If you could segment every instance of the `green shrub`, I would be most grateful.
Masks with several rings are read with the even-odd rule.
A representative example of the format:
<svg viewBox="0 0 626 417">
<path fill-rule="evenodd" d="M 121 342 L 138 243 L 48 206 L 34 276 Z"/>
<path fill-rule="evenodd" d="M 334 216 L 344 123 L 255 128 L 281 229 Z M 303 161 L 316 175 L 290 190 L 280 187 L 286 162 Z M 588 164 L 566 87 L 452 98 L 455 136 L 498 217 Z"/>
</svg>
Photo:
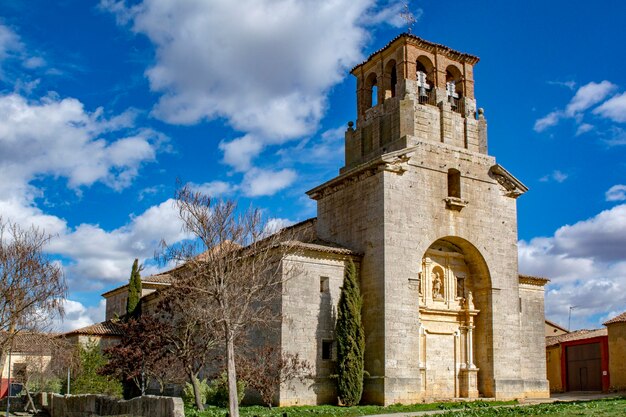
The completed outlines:
<svg viewBox="0 0 626 417">
<path fill-rule="evenodd" d="M 227 374 L 226 372 L 222 372 L 219 377 L 211 381 L 210 385 L 208 386 L 207 397 L 207 403 L 219 407 L 228 407 L 229 401 L 229 395 Z M 245 383 L 239 379 L 237 383 L 238 401 L 240 404 L 245 394 Z"/>
<path fill-rule="evenodd" d="M 187 381 L 183 390 L 182 397 L 183 401 L 186 406 L 191 408 L 195 406 L 195 398 L 192 384 Z M 210 389 L 206 379 L 198 381 L 200 388 L 201 403 L 206 404 L 208 400 L 208 394 Z"/>
</svg>

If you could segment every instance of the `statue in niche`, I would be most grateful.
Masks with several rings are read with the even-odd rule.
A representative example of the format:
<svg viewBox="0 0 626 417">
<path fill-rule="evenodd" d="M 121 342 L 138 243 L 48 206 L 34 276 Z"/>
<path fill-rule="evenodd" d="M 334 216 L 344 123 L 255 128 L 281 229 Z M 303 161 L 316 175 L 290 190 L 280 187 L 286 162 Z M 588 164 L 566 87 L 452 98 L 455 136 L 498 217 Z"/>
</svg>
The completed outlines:
<svg viewBox="0 0 626 417">
<path fill-rule="evenodd" d="M 442 299 L 444 295 L 443 290 L 443 282 L 441 274 L 439 271 L 434 271 L 433 286 L 433 299 Z"/>
</svg>

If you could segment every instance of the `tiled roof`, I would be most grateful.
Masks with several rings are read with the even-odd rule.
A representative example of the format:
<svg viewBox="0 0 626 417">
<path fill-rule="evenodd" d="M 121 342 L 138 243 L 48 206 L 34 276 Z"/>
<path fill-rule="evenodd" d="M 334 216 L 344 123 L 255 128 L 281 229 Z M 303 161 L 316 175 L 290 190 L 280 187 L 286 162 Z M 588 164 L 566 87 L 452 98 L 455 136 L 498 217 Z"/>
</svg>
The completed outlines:
<svg viewBox="0 0 626 417">
<path fill-rule="evenodd" d="M 281 244 L 298 248 L 321 252 L 340 254 L 347 255 L 357 255 L 356 253 L 349 249 L 343 247 L 339 245 L 329 242 L 317 239 L 310 242 L 293 241 L 289 241 L 281 242 Z"/>
<path fill-rule="evenodd" d="M 519 282 L 525 284 L 544 286 L 551 280 L 541 277 L 532 276 L 528 275 L 524 275 L 520 274 L 519 277 Z"/>
<path fill-rule="evenodd" d="M 171 284 L 172 283 L 174 278 L 170 274 L 164 273 L 162 274 L 151 275 L 144 278 L 142 278 L 142 284 L 145 283 L 169 284 Z"/>
<path fill-rule="evenodd" d="M 623 313 L 603 323 L 605 326 L 609 324 L 619 323 L 622 322 L 626 322 L 626 312 Z"/>
<path fill-rule="evenodd" d="M 352 68 L 351 72 L 367 62 L 374 56 L 387 48 L 396 41 L 402 37 L 406 37 L 414 40 L 422 44 L 427 45 L 431 47 L 436 47 L 449 53 L 463 57 L 475 63 L 477 63 L 479 59 L 478 57 L 470 54 L 460 52 L 453 49 L 449 47 L 444 45 L 431 42 L 423 39 L 413 34 L 409 33 L 402 33 L 390 41 L 383 47 L 376 51 L 370 54 L 366 60 Z"/>
<path fill-rule="evenodd" d="M 546 336 L 546 345 L 547 347 L 556 345 L 565 342 L 577 340 L 589 339 L 601 336 L 605 336 L 608 334 L 606 327 L 601 329 L 594 329 L 592 330 L 584 329 L 556 336 Z"/>
<path fill-rule="evenodd" d="M 36 353 L 40 354 L 45 353 L 50 354 L 54 346 L 53 337 L 57 336 L 57 334 L 46 333 L 20 332 L 16 334 L 15 333 L 11 347 L 12 352 L 17 353 Z M 0 339 L 4 340 L 6 337 L 6 333 L 0 334 Z"/>
<path fill-rule="evenodd" d="M 560 330 L 565 331 L 563 332 L 568 332 L 568 330 L 556 323 L 550 320 L 546 319 L 545 318 L 545 323 L 550 325 L 551 326 L 559 329 Z"/>
<path fill-rule="evenodd" d="M 82 335 L 105 336 L 123 336 L 124 334 L 122 330 L 120 325 L 110 320 L 105 321 L 81 328 L 65 333 L 65 336 L 76 335 Z"/>
</svg>

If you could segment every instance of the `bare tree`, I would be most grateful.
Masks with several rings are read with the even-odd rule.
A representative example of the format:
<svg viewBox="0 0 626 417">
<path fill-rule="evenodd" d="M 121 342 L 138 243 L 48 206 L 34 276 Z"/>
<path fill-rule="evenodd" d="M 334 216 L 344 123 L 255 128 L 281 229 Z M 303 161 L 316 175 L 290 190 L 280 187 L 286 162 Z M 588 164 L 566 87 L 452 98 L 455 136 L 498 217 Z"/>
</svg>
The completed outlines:
<svg viewBox="0 0 626 417">
<path fill-rule="evenodd" d="M 239 417 L 237 390 L 237 375 L 235 361 L 235 340 L 250 330 L 276 322 L 279 312 L 276 306 L 280 296 L 285 272 L 281 261 L 286 253 L 291 250 L 289 237 L 286 232 L 272 234 L 263 220 L 259 210 L 251 209 L 238 211 L 236 202 L 227 200 L 214 200 L 185 186 L 177 191 L 176 202 L 184 230 L 197 238 L 181 245 L 171 246 L 164 245 L 164 260 L 174 260 L 184 262 L 184 277 L 176 283 L 179 288 L 185 287 L 199 295 L 198 300 L 206 308 L 210 310 L 214 328 L 222 344 L 226 359 L 229 391 L 229 416 Z"/>
<path fill-rule="evenodd" d="M 259 348 L 253 350 L 251 354 L 245 355 L 239 358 L 239 362 L 240 374 L 246 382 L 246 385 L 258 392 L 264 404 L 271 408 L 276 399 L 277 394 L 281 385 L 286 385 L 292 389 L 292 382 L 296 380 L 303 382 L 312 378 L 312 366 L 308 361 L 300 359 L 299 354 L 282 353 L 278 347 L 267 344 Z"/>
<path fill-rule="evenodd" d="M 200 411 L 204 411 L 204 405 L 201 399 L 202 395 L 198 376 L 208 363 L 212 362 L 216 356 L 217 339 L 214 327 L 215 320 L 210 308 L 201 298 L 202 294 L 186 286 L 175 283 L 173 287 L 163 292 L 161 300 L 157 306 L 156 313 L 161 323 L 161 332 L 159 336 L 161 349 L 165 350 L 167 358 L 181 367 L 193 389 L 196 406 Z"/>
<path fill-rule="evenodd" d="M 35 227 L 25 229 L 14 223 L 5 221 L 0 217 L 0 330 L 6 336 L 0 339 L 0 369 L 3 368 L 6 358 L 5 352 L 11 344 L 14 336 L 19 332 L 41 330 L 42 326 L 49 323 L 52 316 L 57 315 L 63 316 L 63 302 L 66 296 L 67 288 L 61 266 L 47 255 L 43 250 L 52 237 Z"/>
</svg>

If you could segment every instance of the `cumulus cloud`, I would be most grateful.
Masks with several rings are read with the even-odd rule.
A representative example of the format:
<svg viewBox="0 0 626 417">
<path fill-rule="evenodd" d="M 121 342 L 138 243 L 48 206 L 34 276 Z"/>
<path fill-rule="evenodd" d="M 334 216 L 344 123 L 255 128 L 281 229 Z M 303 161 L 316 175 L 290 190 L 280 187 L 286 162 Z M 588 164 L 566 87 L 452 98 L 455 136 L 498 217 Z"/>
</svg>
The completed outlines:
<svg viewBox="0 0 626 417">
<path fill-rule="evenodd" d="M 519 251 L 520 272 L 532 275 L 545 276 L 551 280 L 546 293 L 546 312 L 548 317 L 560 323 L 566 323 L 570 306 L 577 306 L 576 313 L 572 317 L 572 328 L 599 327 L 602 319 L 612 312 L 623 311 L 626 300 L 626 255 L 623 250 L 626 245 L 626 205 L 618 205 L 589 219 L 559 228 L 552 237 L 535 238 L 528 242 L 520 241 L 518 245 Z"/>
<path fill-rule="evenodd" d="M 381 2 L 374 0 L 323 0 L 319 1 L 267 0 L 214 0 L 201 2 L 190 0 L 144 0 L 133 6 L 126 6 L 123 1 L 101 0 L 100 7 L 115 14 L 120 24 L 129 24 L 134 32 L 146 35 L 156 48 L 156 63 L 145 71 L 151 88 L 161 96 L 152 113 L 166 122 L 177 124 L 192 124 L 204 120 L 223 118 L 236 130 L 244 134 L 239 138 L 221 141 L 220 148 L 224 153 L 223 162 L 241 173 L 254 169 L 253 160 L 268 146 L 307 136 L 316 131 L 327 106 L 327 95 L 330 89 L 344 78 L 348 69 L 363 59 L 362 50 L 369 39 L 365 26 L 382 24 L 397 25 L 403 3 L 396 0 Z"/>
<path fill-rule="evenodd" d="M 284 169 L 277 171 L 254 168 L 246 173 L 241 187 L 244 194 L 249 197 L 266 196 L 270 196 L 283 189 L 291 185 L 295 180 L 297 176 L 294 170 L 288 169 Z"/>
<path fill-rule="evenodd" d="M 613 186 L 605 193 L 606 201 L 622 201 L 626 200 L 626 185 L 620 184 L 618 184 Z"/>
<path fill-rule="evenodd" d="M 619 95 L 613 97 L 608 100 L 595 109 L 593 113 L 612 120 L 616 122 L 625 123 L 626 121 L 626 92 Z"/>
<path fill-rule="evenodd" d="M 107 231 L 96 225 L 88 224 L 81 224 L 73 230 L 66 229 L 64 233 L 50 242 L 49 249 L 52 253 L 59 253 L 72 259 L 66 267 L 73 288 L 101 288 L 106 284 L 125 282 L 128 278 L 128 272 L 134 257 L 143 260 L 152 258 L 162 238 L 168 242 L 176 242 L 188 237 L 182 230 L 182 225 L 172 198 L 158 205 L 151 207 L 141 214 L 131 218 L 127 225 L 111 231 Z"/>
<path fill-rule="evenodd" d="M 108 118 L 104 117 L 102 108 L 92 112 L 86 111 L 82 103 L 74 98 L 60 99 L 51 95 L 36 101 L 31 101 L 18 94 L 0 95 L 0 191 L 27 183 L 40 174 L 67 178 L 69 187 L 90 186 L 98 180 L 118 190 L 129 185 L 143 163 L 154 160 L 162 135 L 148 129 L 128 131 L 133 121 L 131 115 L 123 114 Z M 110 133 L 121 133 L 113 140 L 107 141 L 103 137 Z"/>
<path fill-rule="evenodd" d="M 246 171 L 252 167 L 252 159 L 259 154 L 264 147 L 263 140 L 253 135 L 245 135 L 245 136 L 229 141 L 224 141 L 220 142 L 219 147 L 224 153 L 223 162 L 228 165 L 229 165 L 239 172 Z"/>
<path fill-rule="evenodd" d="M 106 306 L 104 298 L 96 306 L 86 306 L 82 303 L 75 300 L 68 299 L 64 301 L 63 305 L 65 312 L 65 318 L 54 317 L 52 330 L 56 332 L 66 332 L 88 326 L 95 323 L 104 321 Z"/>
</svg>

